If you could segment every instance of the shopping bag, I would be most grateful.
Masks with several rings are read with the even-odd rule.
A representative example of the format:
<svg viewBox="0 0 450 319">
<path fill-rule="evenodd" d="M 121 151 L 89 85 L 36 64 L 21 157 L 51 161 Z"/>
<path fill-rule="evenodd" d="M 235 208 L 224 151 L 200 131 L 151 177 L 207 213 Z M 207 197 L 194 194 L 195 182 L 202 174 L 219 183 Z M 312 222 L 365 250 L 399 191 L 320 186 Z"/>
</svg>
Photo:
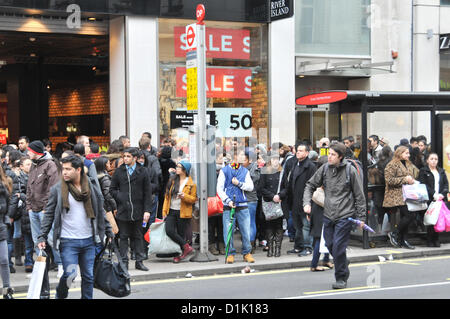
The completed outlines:
<svg viewBox="0 0 450 319">
<path fill-rule="evenodd" d="M 439 215 L 438 219 L 434 227 L 435 232 L 444 232 L 446 228 L 446 222 L 444 213 L 441 211 Z M 443 206 L 445 206 L 444 204 Z"/>
<path fill-rule="evenodd" d="M 405 201 L 407 205 L 408 211 L 413 212 L 419 211 L 423 211 L 427 209 L 428 208 L 427 203 L 426 201 L 422 201 L 406 199 Z"/>
<path fill-rule="evenodd" d="M 165 221 L 157 223 L 153 223 L 150 227 L 150 240 L 148 250 L 148 254 L 167 254 L 176 253 L 181 254 L 181 249 L 179 244 L 175 243 L 171 238 L 167 236 L 165 228 Z"/>
<path fill-rule="evenodd" d="M 208 197 L 208 217 L 223 213 L 223 203 L 221 199 L 217 193 L 215 197 Z"/>
<path fill-rule="evenodd" d="M 441 214 L 444 214 L 446 224 L 446 228 L 445 230 L 446 232 L 450 232 L 450 211 L 445 203 L 444 202 L 441 206 Z"/>
<path fill-rule="evenodd" d="M 124 297 L 130 295 L 131 291 L 130 280 L 130 276 L 124 264 L 121 259 L 120 253 L 112 240 L 111 242 L 105 245 L 102 250 L 96 258 L 94 264 L 94 287 L 102 291 L 110 296 L 119 297 Z M 114 262 L 112 259 L 112 254 L 113 250 L 119 262 Z M 105 259 L 105 248 L 108 247 L 109 252 Z"/>
<path fill-rule="evenodd" d="M 425 184 L 420 184 L 422 183 L 415 182 L 414 184 L 408 185 L 402 185 L 403 200 L 406 201 L 407 199 L 411 200 L 422 201 L 428 201 L 429 199 L 427 189 Z"/>
<path fill-rule="evenodd" d="M 266 221 L 270 221 L 281 217 L 284 216 L 281 206 L 281 203 L 276 203 L 272 201 L 268 202 L 262 200 L 262 206 L 263 212 L 265 216 Z"/>
<path fill-rule="evenodd" d="M 329 250 L 327 249 L 323 235 L 323 226 L 322 229 L 321 235 L 320 242 L 319 252 L 322 253 L 329 253 Z"/>
<path fill-rule="evenodd" d="M 425 226 L 435 225 L 436 224 L 439 217 L 440 212 L 443 201 L 433 201 L 428 208 L 424 216 L 423 222 Z"/>
<path fill-rule="evenodd" d="M 144 233 L 144 238 L 147 242 L 148 244 L 150 241 L 150 226 L 149 228 L 145 234 Z M 158 223 L 164 221 L 161 219 L 155 218 L 155 223 Z"/>
<path fill-rule="evenodd" d="M 30 282 L 27 295 L 27 299 L 40 299 L 41 291 L 46 265 L 46 257 L 42 256 L 42 250 L 40 250 L 34 264 Z"/>
</svg>

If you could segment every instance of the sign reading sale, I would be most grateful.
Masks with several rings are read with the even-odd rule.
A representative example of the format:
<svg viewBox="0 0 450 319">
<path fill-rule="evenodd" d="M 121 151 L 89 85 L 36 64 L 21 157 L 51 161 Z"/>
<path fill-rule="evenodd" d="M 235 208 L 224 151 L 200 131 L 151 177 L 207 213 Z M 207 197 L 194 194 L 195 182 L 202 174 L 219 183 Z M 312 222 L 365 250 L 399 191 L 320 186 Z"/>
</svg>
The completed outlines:
<svg viewBox="0 0 450 319">
<path fill-rule="evenodd" d="M 206 58 L 212 58 L 231 59 L 246 60 L 250 60 L 250 31 L 243 29 L 230 29 L 206 28 L 205 40 L 206 42 Z M 185 27 L 174 27 L 175 55 L 177 57 L 185 57 L 189 39 Z"/>
<path fill-rule="evenodd" d="M 215 68 L 211 67 L 206 69 L 206 93 L 208 98 L 226 98 L 247 99 L 251 99 L 251 86 L 252 74 L 250 69 Z M 182 67 L 176 67 L 176 78 L 177 88 L 176 93 L 177 97 L 186 97 L 187 83 L 186 69 Z"/>
</svg>

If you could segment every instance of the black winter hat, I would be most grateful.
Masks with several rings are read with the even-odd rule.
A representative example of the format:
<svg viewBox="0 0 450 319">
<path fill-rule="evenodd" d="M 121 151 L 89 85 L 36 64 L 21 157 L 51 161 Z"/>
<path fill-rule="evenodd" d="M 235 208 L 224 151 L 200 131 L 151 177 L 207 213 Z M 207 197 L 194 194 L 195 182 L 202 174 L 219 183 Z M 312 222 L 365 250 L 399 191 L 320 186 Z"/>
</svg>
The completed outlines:
<svg viewBox="0 0 450 319">
<path fill-rule="evenodd" d="M 35 140 L 30 143 L 28 147 L 28 150 L 37 155 L 44 155 L 45 149 L 44 144 L 39 140 Z"/>
</svg>

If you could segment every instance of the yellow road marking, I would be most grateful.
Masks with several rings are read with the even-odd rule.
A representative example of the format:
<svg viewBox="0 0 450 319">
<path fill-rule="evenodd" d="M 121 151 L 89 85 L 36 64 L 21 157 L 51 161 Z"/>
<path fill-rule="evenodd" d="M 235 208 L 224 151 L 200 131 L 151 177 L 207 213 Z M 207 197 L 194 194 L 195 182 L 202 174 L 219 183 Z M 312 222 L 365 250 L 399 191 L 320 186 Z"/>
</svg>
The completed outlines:
<svg viewBox="0 0 450 319">
<path fill-rule="evenodd" d="M 340 292 L 358 290 L 371 289 L 380 288 L 380 286 L 364 286 L 360 287 L 346 288 L 337 290 L 335 289 L 331 290 L 327 290 L 311 292 L 306 292 L 303 294 L 307 295 L 320 294 L 334 292 Z"/>
<path fill-rule="evenodd" d="M 386 250 L 387 253 L 398 254 L 402 254 L 403 252 L 402 251 L 394 250 Z"/>
</svg>

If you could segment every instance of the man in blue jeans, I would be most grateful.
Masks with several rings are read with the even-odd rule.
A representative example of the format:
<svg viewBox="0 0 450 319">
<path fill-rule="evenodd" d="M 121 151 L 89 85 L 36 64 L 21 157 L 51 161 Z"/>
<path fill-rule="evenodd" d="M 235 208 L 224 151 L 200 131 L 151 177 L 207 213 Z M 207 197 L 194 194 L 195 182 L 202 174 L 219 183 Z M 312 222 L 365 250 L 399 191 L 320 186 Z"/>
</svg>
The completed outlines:
<svg viewBox="0 0 450 319">
<path fill-rule="evenodd" d="M 54 245 L 59 248 L 64 269 L 64 273 L 60 280 L 56 290 L 56 299 L 67 298 L 70 284 L 76 277 L 77 265 L 81 269 L 81 299 L 93 299 L 94 277 L 94 265 L 96 244 L 102 243 L 105 234 L 110 238 L 114 237 L 110 224 L 106 221 L 103 208 L 103 198 L 101 192 L 84 172 L 84 162 L 77 156 L 68 156 L 62 160 L 62 180 L 52 188 L 42 223 L 41 230 L 38 240 L 38 249 L 45 249 L 49 233 L 54 223 Z"/>
<path fill-rule="evenodd" d="M 235 207 L 235 213 L 232 227 L 234 233 L 235 221 L 237 220 L 239 224 L 239 228 L 242 238 L 242 253 L 245 261 L 251 263 L 256 262 L 251 254 L 250 231 L 251 220 L 245 193 L 253 190 L 254 186 L 248 170 L 237 161 L 237 153 L 234 153 L 234 161 L 220 170 L 217 182 L 217 192 L 219 196 L 224 204 L 223 221 L 223 231 L 225 246 L 227 243 L 228 232 L 230 225 L 230 216 L 231 208 Z M 226 263 L 232 264 L 234 261 L 234 256 L 236 251 L 233 245 L 233 235 L 231 239 Z"/>
<path fill-rule="evenodd" d="M 314 191 L 319 187 L 324 186 L 325 198 L 324 204 L 323 231 L 325 243 L 334 260 L 335 268 L 335 277 L 336 281 L 332 286 L 333 289 L 343 289 L 347 287 L 347 283 L 350 273 L 348 266 L 349 262 L 346 255 L 346 250 L 350 237 L 352 226 L 352 222 L 347 219 L 350 217 L 355 217 L 361 221 L 360 227 L 363 228 L 366 215 L 366 202 L 364 193 L 362 180 L 359 176 L 355 167 L 344 158 L 346 148 L 344 144 L 340 143 L 332 143 L 329 148 L 328 163 L 324 164 L 319 169 L 307 183 L 304 191 L 303 202 L 303 209 L 306 214 L 311 214 L 311 202 Z"/>
</svg>

